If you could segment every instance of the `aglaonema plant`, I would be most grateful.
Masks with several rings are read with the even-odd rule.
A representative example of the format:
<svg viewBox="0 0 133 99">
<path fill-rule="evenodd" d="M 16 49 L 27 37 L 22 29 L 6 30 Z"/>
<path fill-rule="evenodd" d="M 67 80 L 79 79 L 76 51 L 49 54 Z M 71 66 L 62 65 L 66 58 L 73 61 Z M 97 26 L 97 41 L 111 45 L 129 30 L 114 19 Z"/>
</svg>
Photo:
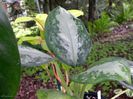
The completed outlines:
<svg viewBox="0 0 133 99">
<path fill-rule="evenodd" d="M 38 27 L 40 31 L 40 36 L 43 37 L 44 40 L 44 35 L 43 34 L 45 31 L 44 26 L 45 28 L 46 17 L 47 19 L 48 14 L 44 13 L 40 14 L 36 14 L 36 16 L 35 17 L 31 17 L 25 16 L 19 17 L 15 20 L 15 24 L 20 23 L 22 23 L 30 21 L 35 21 L 37 26 L 38 26 Z M 84 15 L 84 14 L 81 10 L 77 10 L 73 9 L 72 10 L 68 10 L 68 12 L 69 12 L 76 17 L 78 17 Z M 22 34 L 23 37 L 24 33 L 21 33 L 19 37 L 20 38 Z M 26 34 L 22 40 L 25 39 L 25 36 L 30 34 Z"/>
<path fill-rule="evenodd" d="M 44 36 L 48 47 L 51 52 L 55 58 L 55 60 L 57 59 L 58 60 L 67 66 L 81 66 L 85 63 L 91 49 L 91 45 L 92 45 L 89 35 L 85 27 L 81 21 L 81 20 L 75 17 L 68 12 L 64 9 L 60 7 L 58 7 L 51 11 L 46 20 L 45 27 L 45 32 Z M 95 85 L 101 82 L 108 80 L 118 81 L 118 82 L 122 83 L 126 82 L 127 85 L 132 85 L 131 74 L 130 66 L 133 66 L 133 62 L 130 61 L 122 58 L 118 58 L 112 57 L 111 58 L 103 59 L 92 65 L 95 67 L 93 67 L 88 70 L 77 75 L 73 75 L 69 78 L 71 78 L 71 82 L 75 84 L 75 86 L 78 85 L 75 88 L 80 89 L 81 92 L 77 91 L 75 91 L 74 87 L 72 86 L 69 87 L 67 83 L 64 79 L 63 75 L 57 62 L 52 62 L 51 65 L 54 69 L 55 76 L 59 83 L 61 84 L 62 88 L 62 92 L 60 92 L 56 90 L 46 90 L 42 89 L 37 92 L 38 99 L 52 99 L 54 96 L 54 99 L 82 99 L 83 97 L 84 92 L 88 84 L 93 85 Z M 82 88 L 77 88 L 80 87 Z"/>
<path fill-rule="evenodd" d="M 41 46 L 43 49 L 48 51 L 48 50 L 44 37 L 45 27 L 44 29 L 45 25 L 46 19 L 48 15 L 49 14 L 43 13 L 39 14 L 35 14 L 37 15 L 35 17 L 31 17 L 25 16 L 19 17 L 13 22 L 12 22 L 14 27 L 13 28 L 14 31 L 16 32 L 17 29 L 17 33 L 14 34 L 16 34 L 16 38 L 18 38 L 18 45 L 22 45 L 23 42 L 27 42 L 33 45 L 41 45 Z M 30 29 L 28 29 L 24 27 L 23 28 L 21 26 L 22 23 L 25 23 L 30 21 L 34 21 L 36 24 L 39 30 L 39 36 L 35 35 L 37 36 L 32 36 L 33 32 L 34 31 L 26 31 Z M 84 15 L 84 13 L 80 10 L 70 9 L 72 10 L 68 10 L 68 12 L 70 12 L 73 16 L 78 17 Z M 36 28 L 36 26 L 31 27 L 34 28 Z M 18 25 L 20 25 L 19 27 L 18 29 Z M 21 27 L 22 29 L 22 30 L 24 31 L 21 31 Z"/>
<path fill-rule="evenodd" d="M 20 79 L 20 62 L 18 50 L 17 45 L 16 39 L 10 24 L 6 15 L 2 9 L 1 5 L 0 7 L 0 99 L 14 99 L 16 94 L 18 90 Z"/>
<path fill-rule="evenodd" d="M 21 58 L 21 64 L 24 66 L 35 66 L 49 63 L 53 70 L 55 77 L 60 85 L 60 89 L 58 90 L 51 89 L 51 90 L 40 89 L 37 93 L 38 99 L 82 99 L 85 91 L 87 87 L 88 88 L 97 84 L 104 81 L 111 80 L 120 82 L 120 83 L 128 88 L 132 89 L 131 68 L 132 65 L 133 67 L 133 62 L 122 58 L 116 58 L 114 57 L 103 59 L 91 65 L 95 66 L 91 68 L 86 71 L 76 75 L 71 75 L 71 77 L 68 76 L 69 69 L 66 67 L 83 66 L 86 62 L 86 60 L 91 50 L 92 43 L 90 39 L 89 34 L 81 20 L 77 18 L 61 7 L 57 7 L 52 11 L 49 14 L 46 20 L 44 37 L 47 45 L 48 46 L 50 55 L 45 53 L 43 53 L 35 49 L 27 47 L 21 46 L 19 46 L 19 51 Z M 64 75 L 61 70 L 61 65 L 63 66 L 65 73 L 66 79 L 64 79 Z M 70 87 L 69 85 L 68 83 L 70 83 Z M 69 80 L 70 77 L 70 82 Z"/>
</svg>

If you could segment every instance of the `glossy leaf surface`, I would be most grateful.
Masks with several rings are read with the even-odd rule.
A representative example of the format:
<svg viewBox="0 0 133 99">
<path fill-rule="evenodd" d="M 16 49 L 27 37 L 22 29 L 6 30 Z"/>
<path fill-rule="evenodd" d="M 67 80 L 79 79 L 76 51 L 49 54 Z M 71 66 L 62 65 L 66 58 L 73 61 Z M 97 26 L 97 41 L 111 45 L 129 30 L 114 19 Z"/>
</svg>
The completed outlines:
<svg viewBox="0 0 133 99">
<path fill-rule="evenodd" d="M 69 65 L 73 66 L 80 65 L 84 64 L 89 53 L 90 52 L 91 42 L 90 38 L 87 31 L 85 27 L 81 21 L 80 19 L 76 18 L 63 8 L 59 7 L 58 7 L 51 11 L 51 12 L 48 16 L 47 21 L 46 19 L 45 30 L 46 30 L 45 37 L 48 48 L 52 51 L 59 60 Z"/>
<path fill-rule="evenodd" d="M 133 65 L 130 61 L 122 58 L 118 58 L 112 57 L 111 58 L 103 59 L 99 61 L 92 65 L 95 66 L 91 68 L 84 72 L 77 75 L 73 76 L 72 80 L 79 83 L 91 84 L 95 84 L 108 80 L 121 81 L 125 81 L 130 84 L 131 84 L 131 75 L 130 66 Z"/>
<path fill-rule="evenodd" d="M 9 22 L 7 17 L 3 10 L 2 9 L 0 5 L 0 99 L 14 99 L 15 96 L 19 86 L 20 76 L 20 62 L 19 55 L 16 42 L 15 36 Z"/>
<path fill-rule="evenodd" d="M 68 95 L 56 90 L 47 90 L 41 89 L 37 91 L 37 95 L 38 99 L 79 99 L 72 96 Z"/>
<path fill-rule="evenodd" d="M 53 60 L 53 58 L 49 55 L 38 50 L 30 47 L 24 46 L 19 46 L 19 50 L 21 61 L 21 65 L 24 66 L 39 66 L 43 64 L 46 64 Z"/>
</svg>

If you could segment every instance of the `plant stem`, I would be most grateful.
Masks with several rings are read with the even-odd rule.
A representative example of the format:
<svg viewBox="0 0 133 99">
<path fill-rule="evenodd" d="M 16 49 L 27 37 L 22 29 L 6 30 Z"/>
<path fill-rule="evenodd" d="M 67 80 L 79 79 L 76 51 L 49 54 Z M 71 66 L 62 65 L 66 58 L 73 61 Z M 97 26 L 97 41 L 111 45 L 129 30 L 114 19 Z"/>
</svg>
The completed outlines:
<svg viewBox="0 0 133 99">
<path fill-rule="evenodd" d="M 128 89 L 133 90 L 133 86 L 128 84 L 123 81 L 118 82 L 123 86 L 127 88 Z"/>
<path fill-rule="evenodd" d="M 66 82 L 67 85 L 69 85 L 69 76 L 67 70 L 65 70 Z"/>
<path fill-rule="evenodd" d="M 128 91 L 130 90 L 128 89 L 127 89 L 123 91 L 111 98 L 111 99 L 115 99 L 121 95 L 127 92 Z"/>
<path fill-rule="evenodd" d="M 55 64 L 51 64 L 55 67 L 57 75 L 55 76 L 59 76 L 56 78 L 59 78 L 59 82 L 61 82 L 61 84 L 69 95 L 73 96 L 73 94 L 71 90 L 67 85 L 65 81 L 62 73 L 58 64 L 56 62 L 56 66 Z"/>
<path fill-rule="evenodd" d="M 44 40 L 44 31 L 41 31 L 40 29 L 40 35 L 43 40 Z"/>
<path fill-rule="evenodd" d="M 85 83 L 82 87 L 80 94 L 81 99 L 83 96 L 84 98 L 84 95 L 85 89 L 87 85 Z"/>
<path fill-rule="evenodd" d="M 46 70 L 47 74 L 50 78 L 51 82 L 52 81 L 52 77 L 48 68 L 48 66 L 44 65 L 40 66 L 45 70 Z"/>
</svg>

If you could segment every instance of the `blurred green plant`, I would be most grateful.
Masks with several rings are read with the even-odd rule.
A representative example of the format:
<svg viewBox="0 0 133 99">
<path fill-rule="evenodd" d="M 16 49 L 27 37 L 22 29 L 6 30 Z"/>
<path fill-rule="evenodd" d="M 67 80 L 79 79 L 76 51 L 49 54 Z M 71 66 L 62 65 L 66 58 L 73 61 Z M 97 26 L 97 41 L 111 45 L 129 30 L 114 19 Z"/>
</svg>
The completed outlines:
<svg viewBox="0 0 133 99">
<path fill-rule="evenodd" d="M 44 65 L 41 65 L 43 66 L 39 66 L 35 68 L 36 67 L 23 67 L 22 70 L 23 76 L 31 76 L 36 78 L 34 79 L 39 79 L 43 81 L 44 83 L 47 82 L 52 81 L 50 80 L 56 80 L 52 78 L 54 78 L 54 75 L 52 71 L 52 67 L 51 69 L 50 66 L 46 65 L 48 66 Z M 56 81 L 53 82 L 55 83 Z"/>
<path fill-rule="evenodd" d="M 32 15 L 36 12 L 37 12 L 35 0 L 24 0 L 23 3 L 25 5 L 22 5 L 26 7 L 24 7 L 28 14 L 28 15 Z"/>
<path fill-rule="evenodd" d="M 131 20 L 133 19 L 133 9 L 132 11 L 133 7 L 132 6 L 133 2 L 128 3 L 130 2 L 121 2 L 119 5 L 113 4 L 112 8 L 109 14 L 110 14 L 114 21 L 118 22 L 119 23 L 120 23 Z"/>
<path fill-rule="evenodd" d="M 93 44 L 92 51 L 90 52 L 90 56 L 88 58 L 87 64 L 89 64 L 89 65 L 96 62 L 97 61 L 103 58 L 105 58 L 111 56 L 121 57 L 125 57 L 126 59 L 133 60 L 133 55 L 132 57 L 133 49 L 132 51 L 133 45 L 133 43 L 130 41 L 117 41 L 115 42 L 99 43 L 97 42 Z"/>
<path fill-rule="evenodd" d="M 93 38 L 93 36 L 96 36 L 100 34 L 103 34 L 105 32 L 109 32 L 111 27 L 116 26 L 119 24 L 111 20 L 111 18 L 104 12 L 103 12 L 100 18 L 95 20 L 92 22 L 88 22 L 88 26 L 89 32 Z"/>
<path fill-rule="evenodd" d="M 97 85 L 97 87 L 96 85 L 94 89 L 97 89 L 98 91 L 98 89 L 102 91 L 102 95 L 109 98 L 109 94 L 112 89 L 114 91 L 118 89 L 120 85 L 119 84 L 119 83 L 111 81 L 105 81 L 107 82 L 103 82 Z M 117 94 L 116 92 L 115 94 Z M 121 88 L 121 90 L 122 90 L 122 89 Z"/>
</svg>

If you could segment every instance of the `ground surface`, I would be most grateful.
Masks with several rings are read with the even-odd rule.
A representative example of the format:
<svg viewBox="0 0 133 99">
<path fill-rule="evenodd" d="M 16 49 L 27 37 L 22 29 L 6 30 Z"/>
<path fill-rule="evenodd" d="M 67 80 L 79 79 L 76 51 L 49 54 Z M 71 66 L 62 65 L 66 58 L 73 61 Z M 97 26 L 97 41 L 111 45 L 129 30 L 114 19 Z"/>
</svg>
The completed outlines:
<svg viewBox="0 0 133 99">
<path fill-rule="evenodd" d="M 36 91 L 41 88 L 45 88 L 50 89 L 56 88 L 57 87 L 53 84 L 54 83 L 50 81 L 46 83 L 43 83 L 42 80 L 38 79 L 35 79 L 35 77 L 27 76 L 23 77 L 22 76 L 20 88 L 18 93 L 16 97 L 16 99 L 37 99 L 36 95 Z"/>
</svg>

